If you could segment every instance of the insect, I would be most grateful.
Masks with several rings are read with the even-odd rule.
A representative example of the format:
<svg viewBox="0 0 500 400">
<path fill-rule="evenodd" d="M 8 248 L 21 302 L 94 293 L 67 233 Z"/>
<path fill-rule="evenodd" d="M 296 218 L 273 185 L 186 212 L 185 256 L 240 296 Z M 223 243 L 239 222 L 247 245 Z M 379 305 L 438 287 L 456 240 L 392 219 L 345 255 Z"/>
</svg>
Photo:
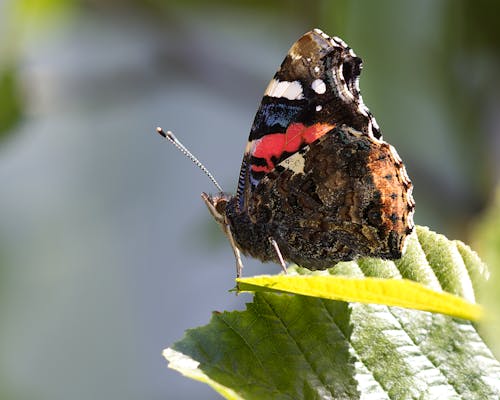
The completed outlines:
<svg viewBox="0 0 500 400">
<path fill-rule="evenodd" d="M 405 240 L 414 228 L 413 217 L 415 205 L 412 195 L 412 185 L 401 159 L 394 148 L 384 141 L 376 120 L 363 102 L 358 83 L 363 61 L 338 37 L 330 37 L 318 29 L 313 29 L 294 43 L 267 88 L 254 120 L 244 154 L 235 195 L 225 193 L 208 171 L 171 133 L 158 128 L 158 132 L 168 139 L 203 169 L 219 189 L 217 195 L 201 194 L 202 198 L 216 222 L 220 224 L 232 247 L 236 261 L 237 278 L 241 276 L 243 266 L 240 253 L 268 262 L 278 262 L 286 272 L 287 260 L 311 270 L 321 270 L 333 266 L 336 262 L 351 260 L 364 255 L 396 260 L 402 256 Z"/>
</svg>

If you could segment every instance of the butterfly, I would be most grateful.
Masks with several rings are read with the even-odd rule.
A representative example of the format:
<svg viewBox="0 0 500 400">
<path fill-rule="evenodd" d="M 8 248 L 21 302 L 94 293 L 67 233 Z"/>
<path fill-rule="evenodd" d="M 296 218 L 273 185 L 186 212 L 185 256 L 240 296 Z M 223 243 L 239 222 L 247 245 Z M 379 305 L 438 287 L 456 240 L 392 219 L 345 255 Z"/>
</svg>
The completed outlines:
<svg viewBox="0 0 500 400">
<path fill-rule="evenodd" d="M 236 260 L 237 277 L 241 276 L 242 268 L 241 253 L 268 262 L 277 262 L 286 272 L 286 262 L 292 262 L 311 270 L 327 269 L 340 261 L 352 260 L 364 256 L 397 259 L 402 256 L 406 239 L 414 228 L 413 217 L 415 205 L 412 195 L 412 183 L 396 150 L 383 139 L 377 122 L 363 102 L 359 88 L 362 61 L 345 42 L 336 37 L 330 37 L 317 28 L 301 36 L 292 46 L 280 67 L 267 87 L 253 123 L 243 157 L 236 193 L 232 195 L 221 191 L 217 195 L 202 194 L 202 198 L 216 221 L 220 224 L 232 247 Z M 165 133 L 159 128 L 158 132 L 167 137 L 192 158 L 191 154 L 175 138 L 171 132 Z"/>
</svg>

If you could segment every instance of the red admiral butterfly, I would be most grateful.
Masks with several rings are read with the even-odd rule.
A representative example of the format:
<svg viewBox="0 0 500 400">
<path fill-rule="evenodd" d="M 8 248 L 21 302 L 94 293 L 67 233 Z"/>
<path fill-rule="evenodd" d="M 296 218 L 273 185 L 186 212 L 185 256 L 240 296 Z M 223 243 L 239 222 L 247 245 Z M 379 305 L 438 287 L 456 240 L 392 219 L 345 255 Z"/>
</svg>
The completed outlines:
<svg viewBox="0 0 500 400">
<path fill-rule="evenodd" d="M 214 196 L 203 193 L 202 197 L 208 208 L 227 236 L 235 254 L 237 266 L 237 277 L 241 275 L 242 265 L 240 252 L 265 261 L 279 262 L 286 271 L 285 259 L 312 270 L 325 269 L 340 261 L 352 260 L 359 256 L 369 256 L 395 260 L 402 256 L 405 240 L 413 229 L 414 201 L 411 194 L 412 184 L 395 149 L 384 141 L 374 117 L 362 101 L 358 84 L 362 61 L 340 38 L 328 36 L 317 29 L 307 33 L 293 44 L 281 66 L 267 87 L 253 124 L 243 158 L 236 195 L 226 194 L 209 174 L 221 192 Z M 158 132 L 168 138 L 190 157 L 195 158 L 169 133 L 165 134 L 159 127 Z"/>
</svg>

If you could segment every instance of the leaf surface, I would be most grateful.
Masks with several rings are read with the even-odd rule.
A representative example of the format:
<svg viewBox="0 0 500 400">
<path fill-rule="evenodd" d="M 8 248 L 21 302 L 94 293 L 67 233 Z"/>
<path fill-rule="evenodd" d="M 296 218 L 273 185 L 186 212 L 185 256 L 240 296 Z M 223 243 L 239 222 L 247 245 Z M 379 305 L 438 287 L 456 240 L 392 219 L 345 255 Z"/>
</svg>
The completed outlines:
<svg viewBox="0 0 500 400">
<path fill-rule="evenodd" d="M 355 303 L 299 294 L 288 294 L 259 289 L 244 311 L 216 312 L 208 325 L 187 331 L 185 337 L 163 352 L 171 367 L 190 377 L 206 382 L 225 397 L 231 399 L 392 399 L 422 398 L 451 399 L 480 399 L 500 397 L 500 365 L 483 342 L 471 322 L 445 315 L 379 304 Z M 338 264 L 326 274 L 296 268 L 296 276 L 283 278 L 303 278 L 307 282 L 311 277 L 349 279 L 358 285 L 363 276 L 380 281 L 390 278 L 403 282 L 402 278 L 416 280 L 438 292 L 444 290 L 461 298 L 473 305 L 475 283 L 485 277 L 486 269 L 479 259 L 467 246 L 451 241 L 424 228 L 418 228 L 416 235 L 412 236 L 405 256 L 397 262 L 368 259 Z M 391 297 L 382 292 L 377 298 Z"/>
</svg>

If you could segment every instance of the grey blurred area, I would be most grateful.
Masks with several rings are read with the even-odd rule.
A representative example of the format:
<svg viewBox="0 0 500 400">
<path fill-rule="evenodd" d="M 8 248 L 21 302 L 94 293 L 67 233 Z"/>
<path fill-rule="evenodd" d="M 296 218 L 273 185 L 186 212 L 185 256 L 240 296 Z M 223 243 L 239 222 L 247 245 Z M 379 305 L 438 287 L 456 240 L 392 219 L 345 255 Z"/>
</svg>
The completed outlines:
<svg viewBox="0 0 500 400">
<path fill-rule="evenodd" d="M 170 129 L 203 161 L 227 191 L 234 191 L 245 142 L 261 95 L 292 42 L 314 26 L 345 39 L 364 60 L 361 88 L 366 103 L 377 118 L 386 139 L 398 149 L 414 182 L 417 205 L 416 221 L 453 238 L 467 239 L 467 227 L 485 207 L 499 177 L 499 58 L 497 34 L 487 23 L 479 33 L 480 19 L 494 13 L 486 3 L 473 9 L 468 2 L 352 1 L 268 2 L 185 2 L 2 0 L 0 10 L 0 399 L 219 399 L 211 389 L 168 369 L 160 351 L 182 337 L 184 330 L 208 323 L 212 311 L 240 309 L 252 298 L 228 292 L 234 285 L 234 260 L 229 246 L 199 198 L 200 191 L 216 191 L 210 181 L 183 156 L 154 132 L 157 125 Z M 245 275 L 280 272 L 278 266 L 246 259 Z"/>
</svg>

